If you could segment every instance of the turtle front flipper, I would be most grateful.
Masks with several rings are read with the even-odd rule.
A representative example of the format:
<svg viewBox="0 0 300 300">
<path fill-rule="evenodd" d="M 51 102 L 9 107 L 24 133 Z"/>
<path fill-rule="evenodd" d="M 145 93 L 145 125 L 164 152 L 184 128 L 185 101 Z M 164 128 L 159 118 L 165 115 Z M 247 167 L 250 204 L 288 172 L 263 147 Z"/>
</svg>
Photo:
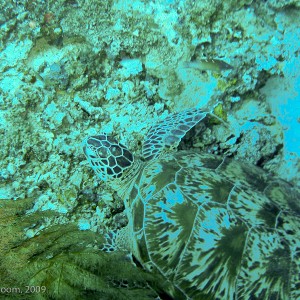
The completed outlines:
<svg viewBox="0 0 300 300">
<path fill-rule="evenodd" d="M 171 149 L 176 148 L 179 144 L 181 140 L 189 130 L 206 117 L 209 112 L 205 112 L 198 108 L 191 108 L 178 113 L 171 114 L 171 115 L 155 124 L 149 131 L 144 142 L 142 153 L 144 160 L 150 160 L 156 158 L 166 149 Z"/>
</svg>

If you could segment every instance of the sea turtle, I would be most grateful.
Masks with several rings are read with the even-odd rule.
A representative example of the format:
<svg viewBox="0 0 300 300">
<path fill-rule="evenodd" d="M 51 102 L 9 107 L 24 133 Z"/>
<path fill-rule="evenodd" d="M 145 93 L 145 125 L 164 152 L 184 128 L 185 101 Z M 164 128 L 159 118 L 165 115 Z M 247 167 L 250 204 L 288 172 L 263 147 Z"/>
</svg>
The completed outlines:
<svg viewBox="0 0 300 300">
<path fill-rule="evenodd" d="M 99 177 L 106 182 L 124 199 L 129 221 L 127 228 L 130 248 L 134 256 L 145 269 L 162 274 L 170 284 L 167 292 L 172 299 L 239 299 L 300 300 L 300 221 L 299 190 L 288 183 L 271 175 L 259 168 L 233 159 L 221 157 L 193 150 L 175 151 L 176 146 L 187 132 L 208 114 L 200 109 L 193 108 L 169 116 L 151 128 L 143 145 L 142 158 L 138 159 L 123 145 L 110 136 L 103 134 L 88 137 L 83 144 L 83 150 L 92 167 Z"/>
</svg>

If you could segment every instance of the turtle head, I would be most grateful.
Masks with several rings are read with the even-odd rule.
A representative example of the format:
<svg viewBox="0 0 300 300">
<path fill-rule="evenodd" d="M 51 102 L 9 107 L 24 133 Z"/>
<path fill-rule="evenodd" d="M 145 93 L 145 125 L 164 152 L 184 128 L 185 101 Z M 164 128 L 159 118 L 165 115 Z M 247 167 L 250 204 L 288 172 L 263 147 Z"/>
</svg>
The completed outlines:
<svg viewBox="0 0 300 300">
<path fill-rule="evenodd" d="M 112 137 L 105 134 L 98 134 L 100 135 L 91 136 L 87 138 L 83 141 L 83 150 L 85 155 L 91 166 L 97 174 L 101 180 L 106 181 L 111 181 L 115 179 L 120 178 L 126 169 L 130 168 L 134 162 L 134 158 L 131 152 L 127 148 Z"/>
</svg>

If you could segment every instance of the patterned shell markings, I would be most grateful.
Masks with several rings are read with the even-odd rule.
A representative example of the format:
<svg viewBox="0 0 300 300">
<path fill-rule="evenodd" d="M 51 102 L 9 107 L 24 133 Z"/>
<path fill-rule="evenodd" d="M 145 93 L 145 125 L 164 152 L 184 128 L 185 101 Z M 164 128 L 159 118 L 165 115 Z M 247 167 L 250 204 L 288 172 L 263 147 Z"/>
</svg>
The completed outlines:
<svg viewBox="0 0 300 300">
<path fill-rule="evenodd" d="M 211 155 L 198 153 L 191 151 L 181 151 L 176 153 L 164 153 L 159 156 L 155 154 L 140 170 L 129 195 L 132 213 L 129 217 L 133 233 L 133 253 L 146 268 L 159 270 L 174 286 L 174 290 L 168 292 L 176 299 L 300 299 L 299 234 L 299 193 L 287 183 L 278 179 L 274 179 L 259 168 L 228 159 L 224 159 Z M 153 130 L 161 133 L 159 124 Z"/>
</svg>

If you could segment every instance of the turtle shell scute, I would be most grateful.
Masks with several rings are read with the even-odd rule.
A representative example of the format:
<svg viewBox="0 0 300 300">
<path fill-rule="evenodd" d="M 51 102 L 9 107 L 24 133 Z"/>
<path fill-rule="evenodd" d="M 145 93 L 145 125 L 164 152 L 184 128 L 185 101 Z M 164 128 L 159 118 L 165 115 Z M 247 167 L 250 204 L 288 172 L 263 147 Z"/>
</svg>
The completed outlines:
<svg viewBox="0 0 300 300">
<path fill-rule="evenodd" d="M 262 170 L 234 160 L 224 159 L 208 154 L 201 154 L 191 151 L 181 151 L 174 154 L 168 154 L 148 162 L 144 167 L 135 185 L 135 197 L 132 203 L 133 234 L 138 237 L 136 250 L 140 260 L 165 276 L 174 286 L 172 297 L 176 298 L 176 290 L 185 295 L 189 299 L 280 299 L 284 300 L 299 299 L 300 250 L 299 221 L 299 192 L 287 183 L 267 174 Z"/>
</svg>

